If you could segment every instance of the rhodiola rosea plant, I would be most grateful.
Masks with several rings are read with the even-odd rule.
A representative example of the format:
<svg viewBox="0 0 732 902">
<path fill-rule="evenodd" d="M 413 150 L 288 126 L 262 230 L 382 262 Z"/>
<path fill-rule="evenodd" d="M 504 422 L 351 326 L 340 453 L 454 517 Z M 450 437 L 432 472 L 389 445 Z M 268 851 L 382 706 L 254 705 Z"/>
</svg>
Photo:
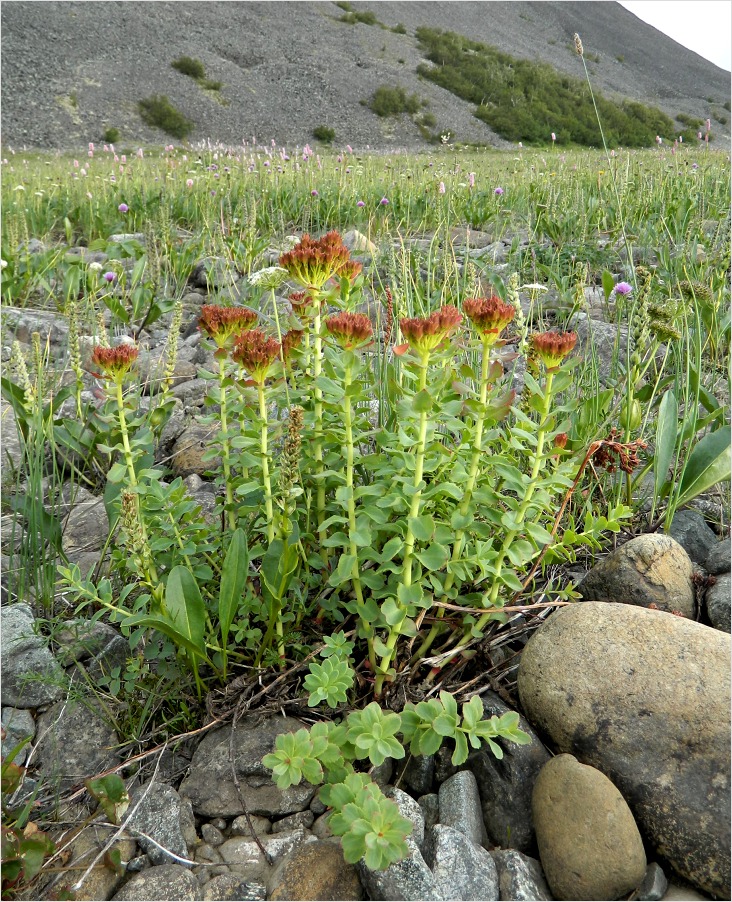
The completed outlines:
<svg viewBox="0 0 732 902">
<path fill-rule="evenodd" d="M 597 546 L 601 533 L 617 529 L 630 510 L 621 504 L 598 513 L 587 500 L 575 509 L 568 527 L 561 517 L 594 451 L 569 441 L 575 409 L 573 332 L 544 332 L 530 335 L 514 350 L 509 331 L 521 305 L 494 297 L 466 297 L 416 318 L 389 309 L 376 321 L 362 312 L 363 276 L 336 231 L 316 239 L 308 236 L 252 281 L 272 291 L 273 318 L 242 307 L 204 306 L 200 315 L 201 338 L 212 346 L 217 370 L 201 374 L 210 380 L 210 422 L 215 428 L 210 457 L 219 493 L 220 527 L 210 527 L 187 497 L 179 479 L 167 484 L 150 461 L 151 425 L 135 408 L 135 348 L 96 348 L 93 358 L 108 386 L 107 416 L 115 428 L 109 450 L 120 458 L 109 473 L 108 501 L 120 521 L 118 557 L 125 579 L 116 593 L 108 579 L 96 586 L 72 568 L 63 571 L 84 604 L 106 612 L 138 641 L 149 629 L 165 636 L 190 668 L 200 695 L 242 665 L 284 670 L 290 657 L 322 657 L 322 663 L 311 662 L 305 682 L 309 706 L 330 708 L 331 719 L 280 738 L 265 762 L 283 788 L 303 779 L 322 784 L 321 799 L 334 809 L 333 832 L 343 836 L 345 857 L 380 868 L 405 855 L 408 824 L 366 775 L 358 772 L 359 763 L 435 752 L 446 739 L 454 745 L 453 762 L 459 765 L 483 741 L 500 757 L 495 737 L 524 742 L 515 713 L 484 721 L 479 697 L 459 705 L 448 691 L 416 704 L 395 705 L 391 690 L 409 680 L 426 687 L 469 661 L 488 624 L 507 620 L 506 608 L 523 596 L 545 556 L 571 557 L 577 545 Z M 274 291 L 287 280 L 293 288 L 289 318 L 279 315 Z M 571 586 L 549 587 L 556 602 L 573 597 Z M 519 361 L 525 365 L 519 394 L 513 381 Z M 154 409 L 165 418 L 166 398 Z"/>
</svg>

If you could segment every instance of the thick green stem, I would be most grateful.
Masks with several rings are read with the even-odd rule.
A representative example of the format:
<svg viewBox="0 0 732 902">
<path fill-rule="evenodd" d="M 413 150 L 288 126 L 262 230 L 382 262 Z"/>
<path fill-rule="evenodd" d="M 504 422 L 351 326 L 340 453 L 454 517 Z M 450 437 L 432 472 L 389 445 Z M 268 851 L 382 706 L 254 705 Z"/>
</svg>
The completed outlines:
<svg viewBox="0 0 732 902">
<path fill-rule="evenodd" d="M 421 500 L 421 489 L 424 467 L 428 414 L 426 410 L 420 411 L 418 437 L 415 455 L 415 469 L 413 483 L 414 492 L 409 510 L 405 540 L 401 585 L 408 589 L 412 583 L 412 569 L 415 539 L 411 524 L 419 515 Z M 380 697 L 386 673 L 393 658 L 396 646 L 407 613 L 405 609 L 401 620 L 396 625 L 391 626 L 386 643 L 387 652 L 382 657 L 375 685 L 375 697 Z M 423 353 L 420 362 L 421 367 L 417 393 L 426 390 L 429 353 Z"/>
<path fill-rule="evenodd" d="M 149 549 L 149 542 L 146 527 L 141 511 L 138 490 L 139 486 L 134 465 L 134 460 L 129 439 L 129 434 L 124 409 L 124 398 L 121 380 L 116 380 L 116 399 L 118 410 L 118 417 L 122 439 L 123 451 L 128 474 L 129 484 L 134 491 L 136 516 L 140 527 L 142 539 L 145 548 Z M 152 559 L 145 568 L 146 572 L 144 575 L 148 583 L 157 589 L 159 585 L 159 578 Z"/>
<path fill-rule="evenodd" d="M 325 564 L 328 559 L 328 550 L 325 545 L 327 537 L 327 529 L 322 526 L 325 519 L 325 489 L 323 455 L 323 415 L 322 390 L 315 384 L 314 391 L 315 402 L 314 407 L 315 420 L 314 427 L 314 446 L 313 455 L 315 462 L 317 488 L 316 495 L 316 514 L 320 553 Z M 313 379 L 316 383 L 322 372 L 322 363 L 323 351 L 321 331 L 321 320 L 320 309 L 318 300 L 318 308 L 314 318 L 314 346 Z"/>
<path fill-rule="evenodd" d="M 354 592 L 359 612 L 364 610 L 364 601 L 360 578 L 358 560 L 358 547 L 354 538 L 356 530 L 356 517 L 355 500 L 353 495 L 354 487 L 354 452 L 352 408 L 349 390 L 352 383 L 352 366 L 350 361 L 345 364 L 343 404 L 343 412 L 345 432 L 346 482 L 348 498 L 347 507 L 349 530 L 349 553 L 354 558 L 351 577 Z M 376 671 L 376 661 L 373 643 L 373 627 L 360 612 L 361 622 L 367 639 L 369 659 L 372 669 Z"/>
<path fill-rule="evenodd" d="M 269 463 L 268 440 L 268 424 L 266 400 L 263 382 L 258 382 L 257 387 L 259 403 L 260 423 L 260 453 L 263 487 L 264 487 L 265 515 L 267 523 L 267 536 L 270 543 L 275 539 L 275 531 L 272 490 Z"/>
<path fill-rule="evenodd" d="M 490 344 L 484 341 L 480 387 L 480 410 L 475 425 L 471 459 L 465 493 L 458 510 L 463 519 L 467 514 L 477 479 L 482 451 L 482 440 L 486 415 L 488 388 L 489 382 L 488 377 L 490 358 Z M 437 614 L 437 619 L 426 638 L 412 658 L 412 663 L 416 662 L 426 654 L 443 628 L 442 620 L 445 609 L 440 607 Z M 464 548 L 466 536 L 466 528 L 459 528 L 456 533 L 450 564 L 454 564 L 459 560 Z M 443 589 L 443 595 L 447 595 L 454 582 L 454 573 L 449 566 Z"/>
<path fill-rule="evenodd" d="M 236 515 L 234 509 L 233 489 L 231 477 L 230 450 L 229 437 L 228 439 L 227 403 L 225 382 L 226 378 L 225 369 L 225 359 L 221 358 L 219 362 L 219 376 L 220 398 L 219 396 L 221 429 L 223 435 L 222 442 L 222 465 L 225 487 L 227 521 L 229 528 L 232 532 L 236 529 Z"/>
</svg>

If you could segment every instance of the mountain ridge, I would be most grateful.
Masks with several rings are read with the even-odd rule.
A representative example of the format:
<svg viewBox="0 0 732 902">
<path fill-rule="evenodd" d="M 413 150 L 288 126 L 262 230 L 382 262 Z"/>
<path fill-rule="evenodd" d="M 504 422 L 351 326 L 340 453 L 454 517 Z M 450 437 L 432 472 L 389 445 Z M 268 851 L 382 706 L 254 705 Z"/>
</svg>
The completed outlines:
<svg viewBox="0 0 732 902">
<path fill-rule="evenodd" d="M 167 143 L 168 135 L 141 121 L 136 102 L 152 94 L 163 94 L 195 124 L 191 142 L 209 139 L 235 145 L 256 138 L 259 143 L 300 144 L 313 141 L 312 130 L 320 124 L 335 129 L 337 144 L 375 150 L 427 148 L 423 132 L 410 117 L 381 119 L 363 105 L 380 85 L 399 86 L 419 96 L 435 121 L 433 133 L 450 132 L 451 140 L 499 147 L 510 146 L 472 115 L 474 107 L 417 75 L 416 68 L 424 59 L 414 35 L 419 26 L 454 31 L 518 57 L 548 62 L 569 75 L 585 78 L 581 63 L 572 48 L 572 34 L 580 33 L 593 88 L 613 100 L 630 99 L 658 107 L 674 120 L 678 114 L 711 120 L 717 145 L 730 138 L 729 120 L 730 74 L 673 41 L 612 0 L 451 2 L 387 0 L 347 4 L 354 12 L 373 12 L 378 24 L 343 23 L 344 9 L 333 2 L 76 2 L 5 0 L 0 7 L 2 84 L 2 140 L 5 145 L 70 149 L 101 140 L 105 128 L 119 128 L 122 143 Z M 171 68 L 172 61 L 184 54 L 204 62 L 207 77 L 224 83 L 220 92 L 204 91 L 194 80 Z M 401 24 L 406 34 L 389 30 Z"/>
</svg>

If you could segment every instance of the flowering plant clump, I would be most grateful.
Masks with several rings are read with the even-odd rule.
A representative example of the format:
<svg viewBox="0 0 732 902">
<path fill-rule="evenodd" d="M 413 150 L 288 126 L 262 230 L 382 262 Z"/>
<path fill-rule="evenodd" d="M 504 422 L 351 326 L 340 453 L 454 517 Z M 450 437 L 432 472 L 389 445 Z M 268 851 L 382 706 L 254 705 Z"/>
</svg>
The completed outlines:
<svg viewBox="0 0 732 902">
<path fill-rule="evenodd" d="M 103 378 L 120 381 L 128 374 L 139 355 L 139 349 L 131 344 L 124 343 L 111 348 L 98 346 L 93 349 L 91 357 L 92 361 L 101 371 L 98 375 Z"/>
<path fill-rule="evenodd" d="M 361 346 L 373 336 L 373 327 L 367 315 L 360 314 L 340 313 L 328 317 L 325 321 L 325 326 L 327 330 L 343 348 L 352 349 Z"/>
<path fill-rule="evenodd" d="M 247 308 L 229 307 L 214 305 L 203 305 L 199 322 L 200 328 L 212 338 L 220 350 L 229 345 L 233 337 L 253 327 L 258 318 L 256 312 Z"/>
<path fill-rule="evenodd" d="M 263 383 L 267 377 L 270 368 L 274 362 L 280 355 L 282 347 L 278 341 L 267 337 L 261 330 L 253 329 L 238 336 L 235 341 L 231 355 L 232 359 L 243 367 L 255 382 Z"/>
<path fill-rule="evenodd" d="M 463 304 L 463 310 L 475 329 L 484 341 L 493 344 L 499 339 L 501 333 L 515 317 L 516 312 L 513 306 L 505 303 L 495 296 L 484 298 L 466 299 Z"/>
<path fill-rule="evenodd" d="M 428 354 L 434 350 L 447 339 L 462 321 L 462 315 L 453 305 L 446 305 L 426 317 L 404 318 L 400 320 L 400 328 L 409 345 L 420 354 Z"/>
<path fill-rule="evenodd" d="M 303 235 L 301 241 L 291 250 L 281 255 L 278 264 L 289 273 L 290 277 L 307 289 L 320 290 L 349 260 L 350 255 L 338 232 L 330 231 L 320 239 L 314 239 L 308 234 Z"/>
<path fill-rule="evenodd" d="M 536 333 L 529 337 L 531 348 L 537 358 L 550 370 L 556 369 L 572 350 L 577 342 L 577 334 L 572 332 L 560 333 L 551 331 L 543 333 Z"/>
</svg>

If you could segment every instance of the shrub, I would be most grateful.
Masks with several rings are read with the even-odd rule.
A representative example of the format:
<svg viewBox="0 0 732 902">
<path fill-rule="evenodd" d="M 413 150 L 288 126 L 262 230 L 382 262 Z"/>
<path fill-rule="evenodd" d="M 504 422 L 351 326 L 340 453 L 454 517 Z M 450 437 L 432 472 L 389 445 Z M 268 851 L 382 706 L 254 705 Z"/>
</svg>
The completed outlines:
<svg viewBox="0 0 732 902">
<path fill-rule="evenodd" d="M 333 128 L 323 125 L 319 125 L 314 128 L 312 134 L 316 140 L 329 144 L 333 142 L 335 138 L 335 131 Z"/>
<path fill-rule="evenodd" d="M 118 128 L 114 127 L 109 127 L 104 130 L 102 137 L 102 140 L 106 143 L 117 143 L 120 139 L 120 132 Z"/>
<path fill-rule="evenodd" d="M 407 30 L 403 23 L 399 23 L 390 29 L 393 33 L 400 34 L 407 34 Z"/>
<path fill-rule="evenodd" d="M 171 63 L 171 66 L 179 72 L 197 80 L 205 78 L 205 68 L 203 64 L 200 60 L 186 56 L 182 56 Z"/>
<path fill-rule="evenodd" d="M 731 105 L 729 100 L 727 100 L 723 105 L 724 109 L 728 111 L 731 111 Z"/>
<path fill-rule="evenodd" d="M 435 116 L 429 112 L 424 112 L 418 120 L 418 124 L 426 128 L 434 128 L 437 123 Z"/>
<path fill-rule="evenodd" d="M 186 138 L 194 128 L 194 123 L 174 107 L 166 95 L 154 95 L 139 101 L 138 108 L 142 119 L 146 123 L 160 129 L 170 135 L 179 139 Z"/>
<path fill-rule="evenodd" d="M 698 129 L 703 127 L 704 123 L 702 119 L 690 116 L 683 113 L 676 114 L 676 121 L 686 126 L 691 129 Z"/>
<path fill-rule="evenodd" d="M 368 105 L 372 112 L 381 117 L 396 116 L 406 113 L 414 114 L 420 110 L 420 101 L 416 94 L 407 95 L 403 87 L 380 86 L 374 93 Z"/>
<path fill-rule="evenodd" d="M 218 80 L 214 80 L 206 78 L 197 80 L 198 84 L 203 88 L 209 90 L 216 91 L 220 91 L 223 86 L 223 82 Z"/>
<path fill-rule="evenodd" d="M 377 19 L 374 13 L 369 11 L 348 11 L 338 20 L 350 24 L 356 24 L 358 23 L 370 25 L 375 25 L 380 24 Z"/>
</svg>

